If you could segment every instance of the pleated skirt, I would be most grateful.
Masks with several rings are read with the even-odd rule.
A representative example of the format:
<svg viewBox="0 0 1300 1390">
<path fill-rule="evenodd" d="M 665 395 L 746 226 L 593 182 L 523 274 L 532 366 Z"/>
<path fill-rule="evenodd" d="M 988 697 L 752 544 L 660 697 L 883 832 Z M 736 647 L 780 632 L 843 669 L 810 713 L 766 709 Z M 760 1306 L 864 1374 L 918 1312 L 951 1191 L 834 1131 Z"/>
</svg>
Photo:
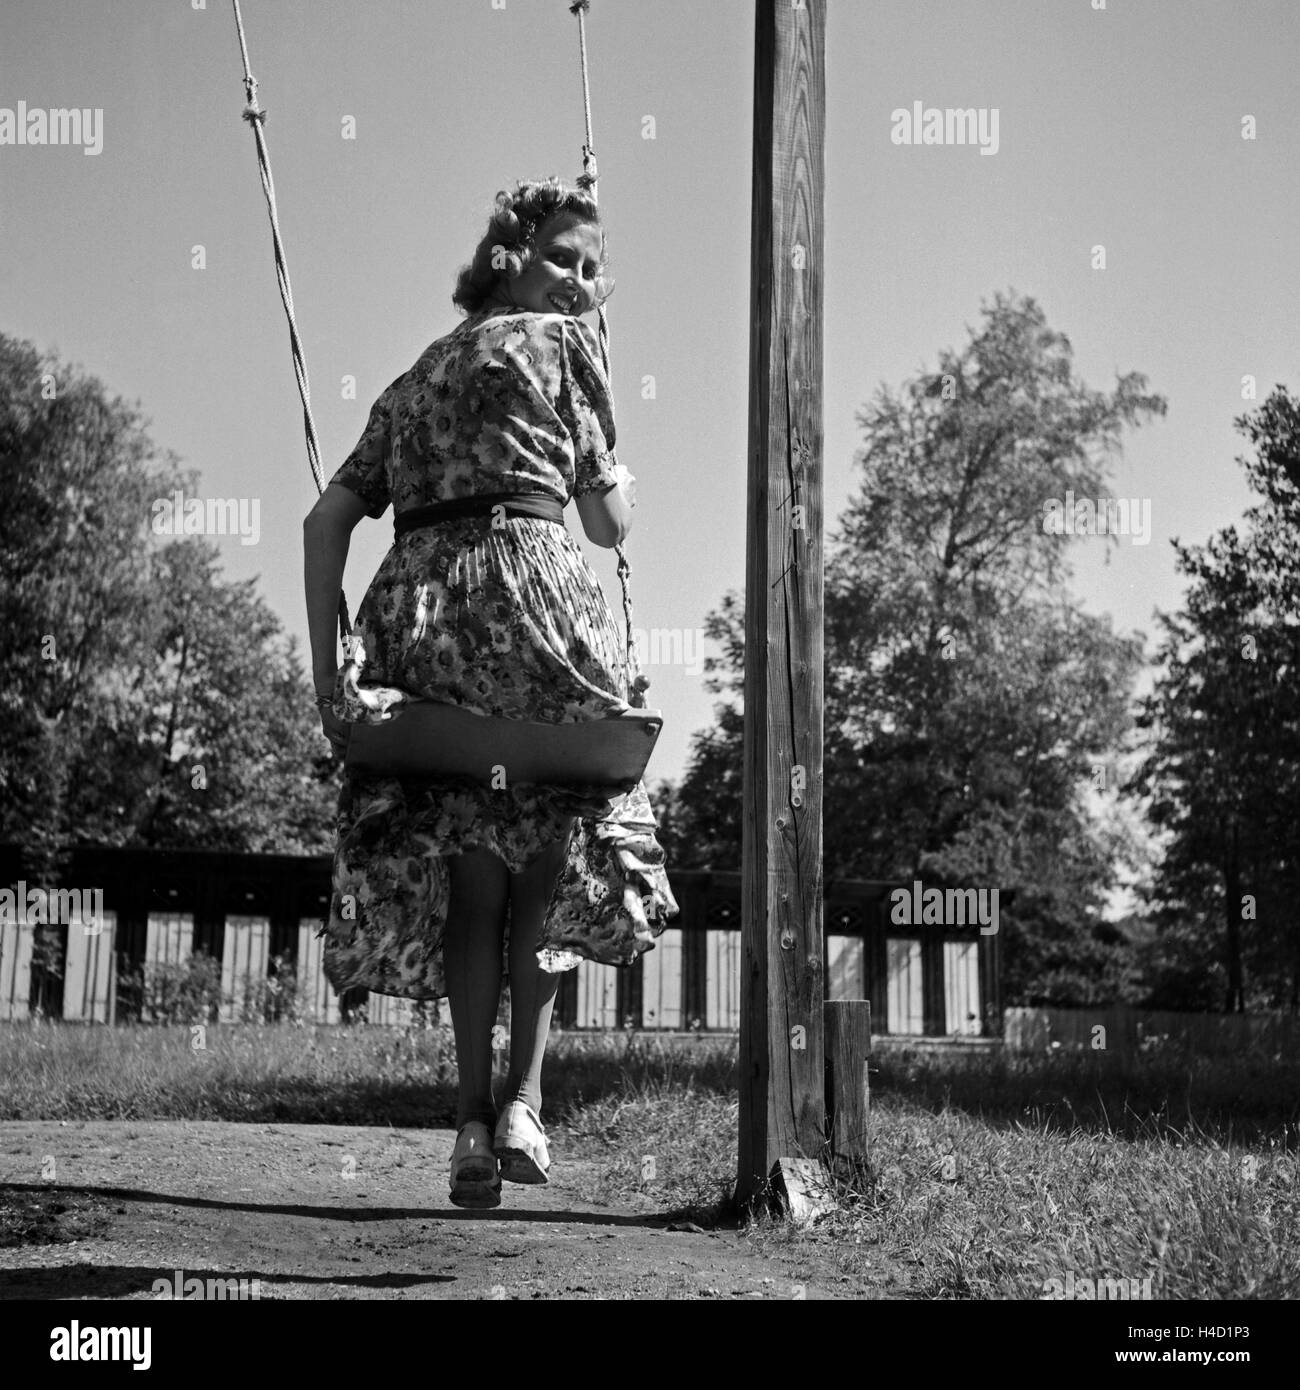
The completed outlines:
<svg viewBox="0 0 1300 1390">
<path fill-rule="evenodd" d="M 524 868 L 543 848 L 568 834 L 566 856 L 535 946 L 542 969 L 571 970 L 582 960 L 626 966 L 650 948 L 678 909 L 669 884 L 656 821 L 644 784 L 613 798 L 598 790 L 536 783 L 487 788 L 468 778 L 422 780 L 346 775 L 339 797 L 329 917 L 322 928 L 326 975 L 336 990 L 354 987 L 421 1001 L 446 996 L 442 946 L 450 892 L 448 857 L 487 847 L 514 873 Z M 454 704 L 496 717 L 565 724 L 629 709 L 625 646 L 595 574 L 566 526 L 534 517 L 469 517 L 410 532 L 394 541 L 357 610 L 349 651 L 335 681 L 333 711 L 346 722 L 378 723 L 419 697 Z"/>
</svg>

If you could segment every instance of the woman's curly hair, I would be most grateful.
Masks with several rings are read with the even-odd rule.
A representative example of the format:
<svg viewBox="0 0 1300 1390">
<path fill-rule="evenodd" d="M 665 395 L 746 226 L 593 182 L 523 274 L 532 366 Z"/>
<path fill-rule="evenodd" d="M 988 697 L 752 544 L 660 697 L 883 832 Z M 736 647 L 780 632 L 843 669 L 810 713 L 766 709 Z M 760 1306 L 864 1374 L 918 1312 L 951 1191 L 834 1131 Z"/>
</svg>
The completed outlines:
<svg viewBox="0 0 1300 1390">
<path fill-rule="evenodd" d="M 502 276 L 512 280 L 525 271 L 537 251 L 537 237 L 545 224 L 559 214 L 579 223 L 588 223 L 601 229 L 602 250 L 595 280 L 596 306 L 603 304 L 614 288 L 614 282 L 607 276 L 604 232 L 596 203 L 587 191 L 567 185 L 555 177 L 543 180 L 519 180 L 513 194 L 503 190 L 496 194 L 495 209 L 471 263 L 460 268 L 452 301 L 465 313 L 475 313 L 489 298 Z"/>
</svg>

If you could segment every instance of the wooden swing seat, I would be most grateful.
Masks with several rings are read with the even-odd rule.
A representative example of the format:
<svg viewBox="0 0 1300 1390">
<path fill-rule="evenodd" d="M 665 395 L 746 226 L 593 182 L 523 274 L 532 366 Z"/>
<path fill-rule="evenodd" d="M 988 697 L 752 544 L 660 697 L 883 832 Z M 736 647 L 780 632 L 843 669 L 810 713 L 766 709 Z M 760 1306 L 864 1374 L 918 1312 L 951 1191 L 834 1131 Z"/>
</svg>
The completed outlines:
<svg viewBox="0 0 1300 1390">
<path fill-rule="evenodd" d="M 456 776 L 470 777 L 485 786 L 499 785 L 503 773 L 506 784 L 541 783 L 608 788 L 622 792 L 632 790 L 643 776 L 663 724 L 661 711 L 636 708 L 587 721 L 559 724 L 486 716 L 463 707 L 431 701 L 415 701 L 389 722 L 380 725 L 350 724 L 344 760 L 347 773 L 417 780 Z"/>
</svg>

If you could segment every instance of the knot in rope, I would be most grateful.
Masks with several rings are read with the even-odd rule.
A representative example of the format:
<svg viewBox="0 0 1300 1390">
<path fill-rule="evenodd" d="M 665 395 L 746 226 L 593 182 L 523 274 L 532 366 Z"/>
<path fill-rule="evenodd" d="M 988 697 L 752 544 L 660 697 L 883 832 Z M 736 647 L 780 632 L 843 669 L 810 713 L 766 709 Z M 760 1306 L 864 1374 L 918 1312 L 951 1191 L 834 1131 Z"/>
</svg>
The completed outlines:
<svg viewBox="0 0 1300 1390">
<path fill-rule="evenodd" d="M 575 0 L 569 7 L 570 13 L 576 15 L 580 12 L 585 13 L 589 11 L 590 0 Z"/>
<path fill-rule="evenodd" d="M 243 109 L 242 118 L 251 124 L 255 122 L 265 124 L 267 117 L 267 112 L 258 107 L 255 98 Z"/>
</svg>

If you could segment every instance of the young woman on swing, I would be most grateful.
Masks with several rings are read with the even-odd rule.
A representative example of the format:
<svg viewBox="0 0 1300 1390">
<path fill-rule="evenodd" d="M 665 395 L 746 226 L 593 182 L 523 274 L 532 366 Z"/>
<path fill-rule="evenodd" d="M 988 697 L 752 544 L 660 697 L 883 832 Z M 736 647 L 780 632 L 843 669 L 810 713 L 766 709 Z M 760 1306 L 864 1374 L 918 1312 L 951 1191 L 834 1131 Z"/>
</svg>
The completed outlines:
<svg viewBox="0 0 1300 1390">
<path fill-rule="evenodd" d="M 636 480 L 616 459 L 612 401 L 595 333 L 580 320 L 609 294 L 603 228 L 592 196 L 550 178 L 503 191 L 471 263 L 461 270 L 453 300 L 467 317 L 433 344 L 375 401 L 363 435 L 304 522 L 305 580 L 315 682 L 324 733 L 342 754 L 349 724 L 398 719 L 412 697 L 454 704 L 500 718 L 567 724 L 629 709 L 628 671 L 621 640 L 601 587 L 560 513 L 571 496 L 588 539 L 602 548 L 620 545 L 631 525 Z M 339 803 L 331 912 L 326 928 L 326 972 L 336 989 L 356 986 L 415 999 L 449 998 L 458 1062 L 459 1097 L 450 1196 L 460 1207 L 496 1207 L 502 1181 L 545 1183 L 550 1160 L 541 1119 L 541 1070 L 559 975 L 583 959 L 626 966 L 639 957 L 677 912 L 644 783 L 612 799 L 590 788 L 508 782 L 489 788 L 464 777 L 417 781 L 346 775 Z M 378 518 L 392 505 L 396 537 L 359 607 L 344 664 L 336 669 L 335 622 L 350 533 L 363 516 Z M 492 1090 L 492 1038 L 505 963 L 510 985 L 510 1067 L 499 1111 Z M 431 518 L 428 507 L 455 501 L 459 505 Z"/>
</svg>

